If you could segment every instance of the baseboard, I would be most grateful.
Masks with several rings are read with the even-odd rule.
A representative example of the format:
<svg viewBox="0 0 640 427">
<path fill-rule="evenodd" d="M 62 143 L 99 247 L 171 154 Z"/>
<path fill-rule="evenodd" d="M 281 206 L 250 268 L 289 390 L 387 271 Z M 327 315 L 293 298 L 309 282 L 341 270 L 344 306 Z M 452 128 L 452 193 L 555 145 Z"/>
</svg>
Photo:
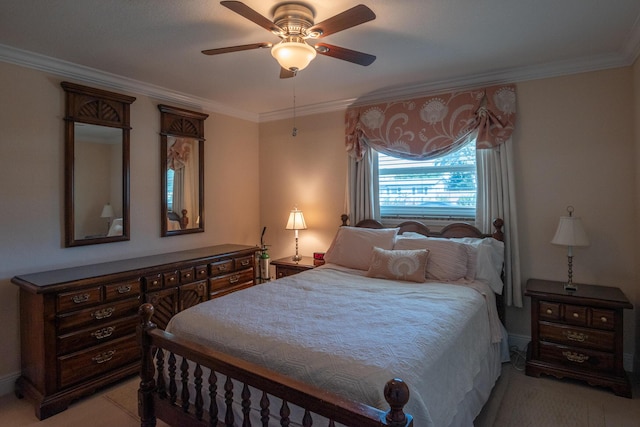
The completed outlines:
<svg viewBox="0 0 640 427">
<path fill-rule="evenodd" d="M 14 393 L 15 382 L 21 374 L 17 371 L 16 373 L 10 374 L 1 378 L 0 379 L 0 397 L 10 393 Z"/>
<path fill-rule="evenodd" d="M 526 350 L 528 344 L 531 340 L 531 336 L 526 336 L 515 334 L 509 334 L 508 340 L 510 348 L 516 347 L 520 350 Z M 623 353 L 623 366 L 626 372 L 640 372 L 640 360 L 636 360 L 632 353 Z"/>
</svg>

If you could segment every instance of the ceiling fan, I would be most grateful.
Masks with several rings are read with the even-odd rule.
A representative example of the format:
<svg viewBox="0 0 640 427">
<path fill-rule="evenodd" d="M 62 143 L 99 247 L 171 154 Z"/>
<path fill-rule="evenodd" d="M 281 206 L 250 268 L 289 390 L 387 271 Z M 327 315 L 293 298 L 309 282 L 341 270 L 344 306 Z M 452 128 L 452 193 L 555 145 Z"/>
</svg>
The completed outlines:
<svg viewBox="0 0 640 427">
<path fill-rule="evenodd" d="M 318 39 L 361 24 L 373 20 L 376 16 L 373 11 L 366 6 L 361 4 L 340 13 L 317 24 L 314 23 L 314 11 L 308 6 L 299 2 L 282 3 L 275 8 L 273 22 L 266 18 L 240 1 L 220 1 L 222 5 L 271 32 L 282 39 L 279 43 L 264 42 L 221 48 L 203 50 L 202 54 L 213 55 L 262 48 L 271 48 L 272 56 L 277 60 L 281 67 L 280 78 L 287 78 L 295 76 L 297 72 L 305 68 L 315 57 L 317 53 L 327 56 L 365 66 L 369 65 L 375 61 L 376 56 L 324 43 L 307 44 L 307 39 Z"/>
</svg>

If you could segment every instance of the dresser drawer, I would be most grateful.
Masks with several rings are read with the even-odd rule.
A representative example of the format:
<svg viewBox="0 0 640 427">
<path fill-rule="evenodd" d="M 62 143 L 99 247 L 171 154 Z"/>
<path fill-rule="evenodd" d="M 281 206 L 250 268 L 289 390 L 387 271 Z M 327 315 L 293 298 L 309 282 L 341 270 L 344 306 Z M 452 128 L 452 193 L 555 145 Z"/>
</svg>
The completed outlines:
<svg viewBox="0 0 640 427">
<path fill-rule="evenodd" d="M 99 344 L 127 335 L 135 333 L 137 324 L 139 323 L 139 315 L 132 315 L 96 327 L 86 328 L 76 332 L 72 332 L 58 337 L 57 355 L 61 355 Z"/>
<path fill-rule="evenodd" d="M 539 344 L 540 352 L 540 360 L 572 367 L 575 369 L 594 370 L 606 372 L 612 372 L 614 369 L 614 354 L 588 349 L 572 347 L 554 344 L 541 341 Z"/>
<path fill-rule="evenodd" d="M 209 279 L 209 291 L 211 296 L 215 295 L 219 292 L 240 287 L 243 287 L 248 284 L 253 285 L 254 276 L 252 268 L 248 270 L 243 270 L 236 273 L 233 273 L 218 277 Z"/>
<path fill-rule="evenodd" d="M 210 273 L 212 276 L 216 276 L 228 273 L 234 271 L 234 260 L 232 259 L 222 261 L 214 262 L 209 264 L 210 269 Z"/>
<path fill-rule="evenodd" d="M 87 288 L 80 290 L 69 292 L 61 293 L 57 295 L 57 311 L 62 312 L 76 309 L 96 304 L 102 302 L 102 287 L 99 286 L 91 288 Z"/>
<path fill-rule="evenodd" d="M 163 273 L 163 277 L 164 287 L 170 287 L 177 286 L 179 283 L 179 273 L 176 271 L 172 272 Z"/>
<path fill-rule="evenodd" d="M 190 283 L 194 281 L 195 279 L 195 269 L 192 267 L 188 268 L 179 270 L 180 282 L 181 284 Z"/>
<path fill-rule="evenodd" d="M 132 334 L 97 346 L 92 347 L 86 350 L 58 357 L 59 384 L 59 388 L 64 388 L 107 372 L 134 362 L 140 358 L 140 350 L 137 343 L 136 335 Z"/>
<path fill-rule="evenodd" d="M 163 276 L 160 274 L 153 274 L 151 275 L 145 276 L 143 277 L 143 281 L 145 285 L 145 291 L 155 290 L 160 289 L 163 287 Z"/>
<path fill-rule="evenodd" d="M 141 291 L 140 286 L 140 282 L 138 279 L 129 281 L 105 285 L 105 300 L 110 301 L 139 295 Z"/>
<path fill-rule="evenodd" d="M 539 339 L 543 341 L 553 342 L 570 346 L 574 346 L 612 352 L 614 351 L 615 336 L 613 332 L 584 328 L 576 326 L 557 324 L 546 322 L 540 322 L 539 327 Z"/>
<path fill-rule="evenodd" d="M 140 304 L 140 299 L 138 295 L 136 297 L 86 309 L 66 314 L 58 315 L 58 334 L 70 332 L 74 329 L 88 325 L 97 327 L 107 323 L 115 319 L 129 315 L 136 314 Z"/>
<path fill-rule="evenodd" d="M 237 258 L 234 260 L 234 264 L 235 270 L 240 270 L 248 268 L 253 267 L 255 261 L 255 257 L 253 255 L 250 255 L 246 256 Z"/>
<path fill-rule="evenodd" d="M 208 269 L 207 265 L 200 265 L 195 267 L 195 280 L 204 280 L 208 278 Z"/>
</svg>

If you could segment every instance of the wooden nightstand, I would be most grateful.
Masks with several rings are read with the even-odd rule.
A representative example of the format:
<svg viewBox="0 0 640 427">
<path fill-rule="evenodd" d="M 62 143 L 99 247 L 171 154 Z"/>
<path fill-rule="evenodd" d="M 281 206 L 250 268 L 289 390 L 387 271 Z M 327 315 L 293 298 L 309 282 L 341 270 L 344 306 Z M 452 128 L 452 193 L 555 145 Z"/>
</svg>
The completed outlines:
<svg viewBox="0 0 640 427">
<path fill-rule="evenodd" d="M 578 290 L 571 292 L 565 291 L 561 282 L 534 279 L 530 279 L 527 283 L 525 295 L 532 297 L 531 314 L 531 328 L 532 340 L 529 345 L 526 366 L 526 375 L 539 377 L 542 373 L 560 378 L 566 377 L 586 381 L 591 385 L 597 385 L 611 388 L 617 395 L 631 398 L 631 386 L 623 367 L 623 310 L 634 307 L 619 288 L 592 285 L 578 284 Z"/>
<path fill-rule="evenodd" d="M 299 262 L 292 261 L 292 257 L 281 258 L 270 263 L 276 267 L 276 279 L 300 273 L 300 272 L 315 268 L 316 266 L 324 264 L 324 261 L 319 261 L 315 260 L 311 257 L 303 256 Z"/>
</svg>

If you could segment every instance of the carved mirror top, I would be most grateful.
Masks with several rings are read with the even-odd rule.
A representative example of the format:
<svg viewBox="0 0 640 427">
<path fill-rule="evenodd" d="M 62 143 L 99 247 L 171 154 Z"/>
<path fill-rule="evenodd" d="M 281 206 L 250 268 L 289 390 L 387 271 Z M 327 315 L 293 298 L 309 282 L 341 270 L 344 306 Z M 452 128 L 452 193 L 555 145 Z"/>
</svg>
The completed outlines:
<svg viewBox="0 0 640 427">
<path fill-rule="evenodd" d="M 62 81 L 61 85 L 66 92 L 67 96 L 65 120 L 69 121 L 80 122 L 98 125 L 130 129 L 130 106 L 137 98 L 102 90 L 88 87 Z"/>
</svg>

